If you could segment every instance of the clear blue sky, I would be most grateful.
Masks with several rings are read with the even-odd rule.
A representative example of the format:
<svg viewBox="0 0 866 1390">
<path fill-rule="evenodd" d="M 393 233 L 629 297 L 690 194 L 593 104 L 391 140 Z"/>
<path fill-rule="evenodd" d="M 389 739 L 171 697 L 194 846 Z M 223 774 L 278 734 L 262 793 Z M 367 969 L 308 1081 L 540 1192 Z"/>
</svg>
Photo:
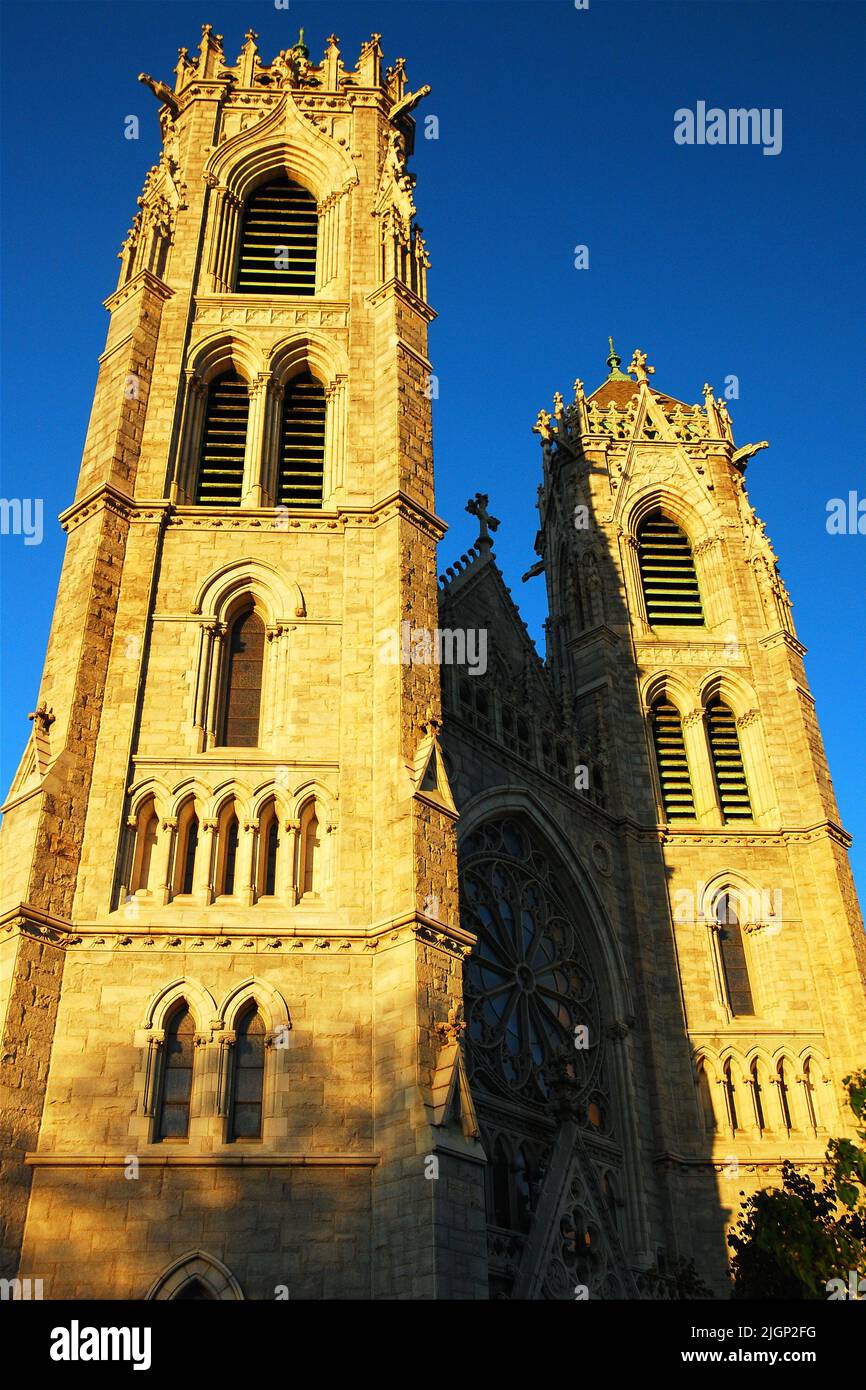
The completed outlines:
<svg viewBox="0 0 866 1390">
<path fill-rule="evenodd" d="M 688 401 L 699 401 L 701 384 L 737 374 L 741 396 L 731 406 L 737 440 L 771 440 L 749 469 L 750 495 L 782 560 L 843 814 L 855 837 L 855 867 L 866 886 L 863 570 L 866 537 L 827 535 L 826 501 L 864 485 L 863 309 L 866 7 L 858 3 L 591 0 L 588 12 L 558 3 L 300 3 L 283 10 L 261 0 L 238 3 L 11 3 L 2 4 L 2 388 L 3 497 L 44 497 L 46 539 L 37 547 L 11 535 L 0 539 L 3 572 L 2 777 L 4 794 L 29 730 L 63 550 L 55 516 L 71 501 L 107 319 L 100 302 L 116 287 L 118 249 L 158 145 L 157 102 L 135 79 L 142 69 L 170 82 L 178 46 L 197 47 L 201 22 L 212 22 L 233 60 L 251 25 L 266 59 L 293 42 L 300 24 L 316 58 L 333 30 L 352 66 L 362 39 L 380 30 L 387 61 L 404 54 L 412 87 L 429 82 L 433 93 L 419 111 L 439 116 L 439 140 L 417 140 L 418 212 L 432 255 L 430 295 L 439 315 L 430 338 L 441 394 L 434 411 L 439 511 L 453 527 L 442 548 L 440 569 L 472 542 L 477 528 L 463 510 L 468 494 L 483 489 L 501 520 L 496 551 L 532 632 L 541 637 L 543 580 L 521 587 L 519 576 L 532 561 L 540 461 L 531 426 L 539 408 L 580 375 L 591 389 L 603 375 L 609 332 L 626 359 L 638 344 L 656 367 L 655 385 Z M 674 111 L 702 100 L 718 106 L 783 108 L 783 150 L 768 158 L 756 147 L 680 147 L 673 142 Z M 124 117 L 141 116 L 141 140 L 124 140 Z M 575 245 L 589 246 L 590 269 L 574 269 Z"/>
</svg>

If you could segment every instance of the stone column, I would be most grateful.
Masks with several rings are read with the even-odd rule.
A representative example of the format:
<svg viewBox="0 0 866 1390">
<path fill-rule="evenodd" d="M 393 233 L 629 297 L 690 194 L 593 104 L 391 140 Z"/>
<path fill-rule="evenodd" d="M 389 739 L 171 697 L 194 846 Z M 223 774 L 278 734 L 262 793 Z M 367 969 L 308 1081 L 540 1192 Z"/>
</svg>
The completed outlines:
<svg viewBox="0 0 866 1390">
<path fill-rule="evenodd" d="M 249 412 L 247 428 L 241 501 L 241 507 L 256 508 L 263 506 L 264 449 L 267 399 L 270 382 L 269 374 L 259 373 L 248 388 L 249 400 Z"/>
<path fill-rule="evenodd" d="M 200 823 L 200 832 L 196 856 L 193 885 L 193 896 L 204 905 L 209 905 L 213 900 L 213 883 L 212 879 L 214 836 L 217 829 L 217 821 L 212 819 L 203 819 Z"/>
</svg>

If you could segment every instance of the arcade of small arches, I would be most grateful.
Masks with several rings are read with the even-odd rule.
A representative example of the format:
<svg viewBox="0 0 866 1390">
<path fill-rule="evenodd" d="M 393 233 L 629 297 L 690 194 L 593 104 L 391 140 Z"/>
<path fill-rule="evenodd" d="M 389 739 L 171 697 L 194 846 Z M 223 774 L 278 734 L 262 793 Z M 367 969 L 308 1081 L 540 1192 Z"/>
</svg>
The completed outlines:
<svg viewBox="0 0 866 1390">
<path fill-rule="evenodd" d="M 329 844 L 335 825 L 330 813 L 330 796 L 324 789 L 306 786 L 291 797 L 269 785 L 252 797 L 244 787 L 223 787 L 216 795 L 186 782 L 171 795 L 146 784 L 133 793 L 121 868 L 119 902 L 128 906 L 160 906 L 170 902 L 220 905 L 289 904 L 322 900 L 330 883 Z"/>
<path fill-rule="evenodd" d="M 836 1109 L 827 1060 L 808 1047 L 796 1056 L 788 1047 L 780 1047 L 773 1054 L 755 1046 L 744 1053 L 734 1048 L 726 1048 L 719 1054 L 703 1047 L 695 1055 L 695 1086 L 703 1132 L 708 1137 L 725 1135 L 780 1139 L 792 1134 L 817 1136 L 831 1130 L 836 1120 Z"/>
</svg>

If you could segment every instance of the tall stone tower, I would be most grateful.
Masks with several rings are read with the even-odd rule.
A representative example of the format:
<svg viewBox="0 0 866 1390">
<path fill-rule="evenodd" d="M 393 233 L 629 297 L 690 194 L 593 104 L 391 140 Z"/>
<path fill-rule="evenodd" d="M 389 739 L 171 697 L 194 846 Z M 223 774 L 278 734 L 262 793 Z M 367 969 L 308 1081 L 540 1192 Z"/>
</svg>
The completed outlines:
<svg viewBox="0 0 866 1390">
<path fill-rule="evenodd" d="M 668 1254 L 694 1256 L 707 1278 L 723 1278 L 723 1239 L 746 1193 L 778 1182 L 782 1160 L 818 1173 L 829 1134 L 852 1132 L 841 1080 L 866 1061 L 866 941 L 847 856 L 849 837 L 842 829 L 787 592 L 765 529 L 749 502 L 744 479 L 748 462 L 766 443 L 736 445 L 726 405 L 705 385 L 702 405 L 689 405 L 653 388 L 645 354 L 636 351 L 627 376 L 611 343 L 608 379 L 589 397 L 578 379 L 574 399 L 538 416 L 544 463 L 538 546 L 549 592 L 549 670 L 577 738 L 576 763 L 586 771 L 586 795 L 604 804 L 597 820 L 615 829 L 614 866 L 623 945 L 634 987 L 640 1055 L 633 1102 L 660 1206 L 651 1223 Z"/>
<path fill-rule="evenodd" d="M 124 246 L 75 499 L 61 519 L 68 542 L 32 734 L 4 810 L 2 952 L 5 1211 L 3 1271 L 43 1278 L 46 1297 L 482 1297 L 487 1290 L 480 1150 L 459 1054 L 462 959 L 473 940 L 458 924 L 452 804 L 437 748 L 440 707 L 436 666 L 401 661 L 400 624 L 436 625 L 435 544 L 445 531 L 434 510 L 427 344 L 426 249 L 414 221 L 411 111 L 428 90 L 409 91 L 402 58 L 385 72 L 377 34 L 349 70 L 332 35 L 317 66 L 302 40 L 265 65 L 250 31 L 234 65 L 207 25 L 196 56 L 182 48 L 173 87 L 141 75 L 158 100 L 162 147 Z"/>
</svg>

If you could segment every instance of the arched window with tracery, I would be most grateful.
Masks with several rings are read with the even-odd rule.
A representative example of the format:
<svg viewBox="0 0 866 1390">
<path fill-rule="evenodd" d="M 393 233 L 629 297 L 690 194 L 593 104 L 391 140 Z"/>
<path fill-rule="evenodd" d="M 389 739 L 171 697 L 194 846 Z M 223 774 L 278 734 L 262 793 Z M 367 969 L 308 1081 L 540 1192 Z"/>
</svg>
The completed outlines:
<svg viewBox="0 0 866 1390">
<path fill-rule="evenodd" d="M 180 1000 L 166 1022 L 164 1048 L 161 1072 L 155 1136 L 158 1140 L 188 1138 L 194 1066 L 195 1030 L 193 1018 L 186 1001 Z"/>
<path fill-rule="evenodd" d="M 657 510 L 643 519 L 637 528 L 638 562 L 648 622 L 653 626 L 702 626 L 705 620 L 691 545 L 684 531 L 661 511 Z"/>
<path fill-rule="evenodd" d="M 713 698 L 706 705 L 707 728 L 712 764 L 723 822 L 752 819 L 751 803 L 735 716 L 732 710 L 719 698 Z"/>
<path fill-rule="evenodd" d="M 251 604 L 237 613 L 230 625 L 227 638 L 226 668 L 221 745 L 232 747 L 258 747 L 266 627 Z"/>
<path fill-rule="evenodd" d="M 653 702 L 651 710 L 651 726 L 658 771 L 664 817 L 668 821 L 684 819 L 692 821 L 695 817 L 694 798 L 680 712 L 666 697 L 661 696 Z"/>
<path fill-rule="evenodd" d="M 233 369 L 216 377 L 208 384 L 203 423 L 195 495 L 195 503 L 207 506 L 236 506 L 240 504 L 243 489 L 244 463 L 249 412 L 249 389 L 246 381 Z"/>
<path fill-rule="evenodd" d="M 258 1139 L 262 1136 L 265 1055 L 265 1026 L 254 1000 L 245 1007 L 236 1024 L 229 1127 L 229 1137 L 232 1141 Z"/>
<path fill-rule="evenodd" d="M 282 409 L 277 499 L 278 504 L 293 509 L 320 509 L 323 501 L 326 416 L 325 387 L 308 370 L 293 377 L 285 386 Z"/>
<path fill-rule="evenodd" d="M 469 1080 L 487 1154 L 493 1158 L 487 1184 L 491 1290 L 508 1296 L 513 1288 L 515 1267 L 542 1197 L 553 1135 L 546 1126 L 568 1096 L 567 1111 L 582 1126 L 585 1161 L 596 1171 L 585 1175 L 599 1202 L 602 1175 L 622 1157 L 621 1116 L 614 1105 L 605 1064 L 604 1006 L 591 946 L 594 930 L 575 884 L 542 833 L 525 817 L 515 814 L 490 818 L 468 832 L 459 845 L 461 922 L 478 938 L 463 974 Z M 594 1233 L 600 1247 L 617 1238 L 606 1224 L 606 1234 Z M 561 1269 L 549 1278 L 565 1289 L 566 1273 Z M 608 1256 L 600 1254 L 594 1268 L 601 1274 Z M 585 1185 L 574 1175 L 574 1190 Z"/>
<path fill-rule="evenodd" d="M 486 822 L 461 845 L 461 880 L 463 912 L 479 942 L 470 959 L 467 983 L 467 1013 L 471 1073 L 484 1086 L 502 1094 L 517 1093 L 538 1104 L 546 1101 L 562 1047 L 570 1047 L 579 1075 L 579 1087 L 589 1093 L 601 1072 L 601 1047 L 575 1048 L 576 1027 L 583 1024 L 591 1040 L 600 1038 L 600 1003 L 590 960 L 579 929 L 573 891 L 555 870 L 550 856 L 518 819 Z"/>
<path fill-rule="evenodd" d="M 461 676 L 458 682 L 458 691 L 459 711 L 462 718 L 478 731 L 492 737 L 495 733 L 491 690 L 488 682 L 483 676 Z"/>
<path fill-rule="evenodd" d="M 243 207 L 235 283 L 236 293 L 262 295 L 311 295 L 315 293 L 318 228 L 318 210 L 316 200 L 311 193 L 283 172 L 255 188 Z"/>
<path fill-rule="evenodd" d="M 735 900 L 731 894 L 725 892 L 715 902 L 715 915 L 727 1004 L 733 1016 L 750 1016 L 754 1014 L 754 1005 L 742 931 Z"/>
</svg>

